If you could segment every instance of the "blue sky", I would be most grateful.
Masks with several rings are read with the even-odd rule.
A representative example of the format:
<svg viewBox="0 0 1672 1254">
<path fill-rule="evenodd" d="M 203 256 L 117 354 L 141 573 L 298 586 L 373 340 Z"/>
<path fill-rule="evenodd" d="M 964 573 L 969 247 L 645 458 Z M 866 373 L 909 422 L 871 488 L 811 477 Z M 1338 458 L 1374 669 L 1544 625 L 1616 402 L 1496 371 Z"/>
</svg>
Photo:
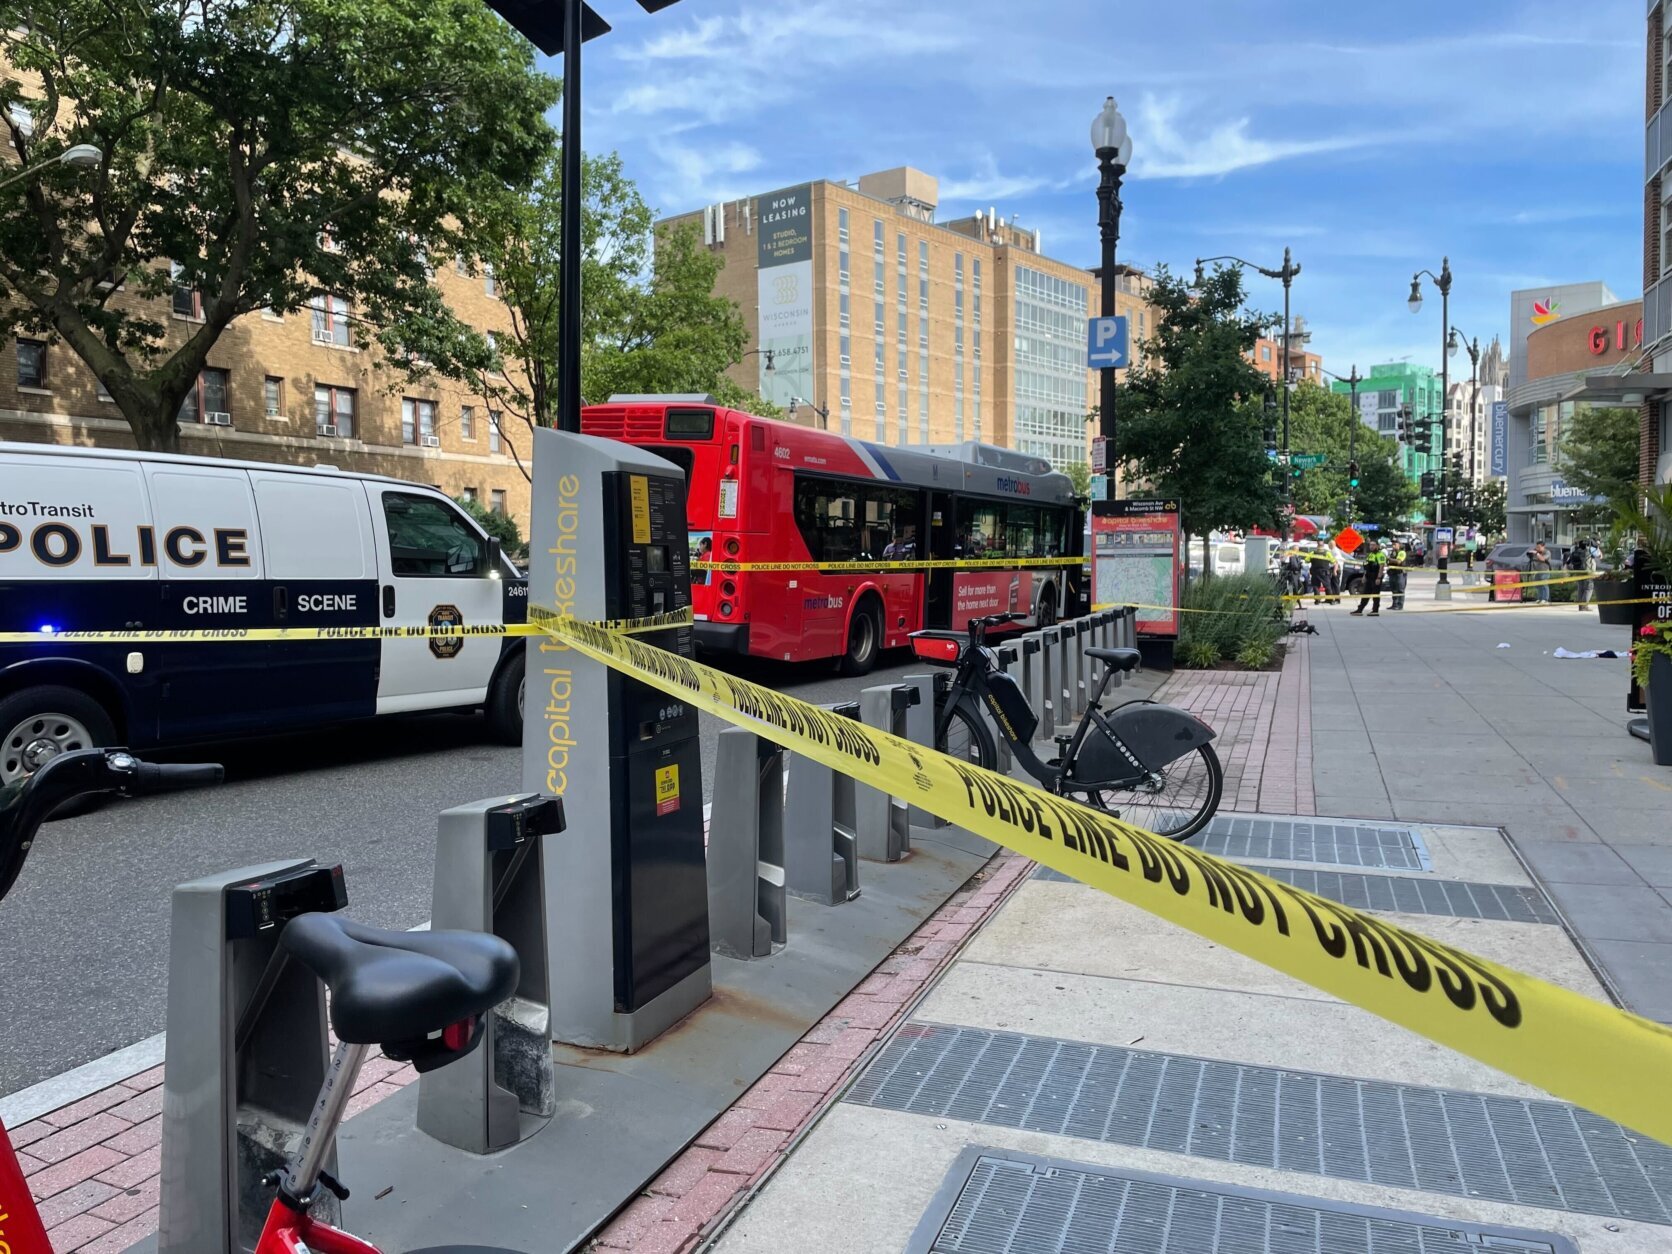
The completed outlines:
<svg viewBox="0 0 1672 1254">
<path fill-rule="evenodd" d="M 1644 19 L 1642 0 L 1515 0 L 1244 3 L 1234 0 L 685 0 L 651 18 L 629 0 L 591 0 L 616 29 L 586 46 L 585 147 L 617 150 L 655 207 L 665 214 L 818 177 L 838 179 L 909 163 L 940 178 L 942 220 L 991 206 L 1041 231 L 1045 252 L 1076 264 L 1096 263 L 1095 173 L 1088 128 L 1105 95 L 1115 94 L 1135 139 L 1124 196 L 1121 259 L 1187 270 L 1196 256 L 1231 252 L 1275 268 L 1288 244 L 1303 267 L 1293 297 L 1331 371 L 1403 358 L 1438 366 L 1439 299 L 1413 317 L 1404 304 L 1413 270 L 1452 259 L 1452 323 L 1485 341 L 1508 330 L 1510 289 L 1602 278 L 1624 299 L 1641 292 Z M 1253 276 L 1253 304 L 1280 310 L 1279 285 Z"/>
</svg>

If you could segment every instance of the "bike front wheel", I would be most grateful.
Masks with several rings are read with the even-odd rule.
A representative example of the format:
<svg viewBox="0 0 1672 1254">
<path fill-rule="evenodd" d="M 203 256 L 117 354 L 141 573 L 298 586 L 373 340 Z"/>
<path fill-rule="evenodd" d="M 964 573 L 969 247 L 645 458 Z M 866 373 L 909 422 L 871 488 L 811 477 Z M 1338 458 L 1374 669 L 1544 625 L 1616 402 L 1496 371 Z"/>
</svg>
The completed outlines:
<svg viewBox="0 0 1672 1254">
<path fill-rule="evenodd" d="M 997 750 L 988 728 L 965 704 L 961 703 L 952 708 L 937 742 L 937 750 L 960 761 L 988 769 L 997 769 Z"/>
<path fill-rule="evenodd" d="M 1081 794 L 1080 800 L 1154 834 L 1173 840 L 1185 840 L 1198 833 L 1216 814 L 1223 790 L 1223 769 L 1211 744 L 1203 744 L 1157 773 L 1159 779 L 1132 789 L 1100 789 Z"/>
</svg>

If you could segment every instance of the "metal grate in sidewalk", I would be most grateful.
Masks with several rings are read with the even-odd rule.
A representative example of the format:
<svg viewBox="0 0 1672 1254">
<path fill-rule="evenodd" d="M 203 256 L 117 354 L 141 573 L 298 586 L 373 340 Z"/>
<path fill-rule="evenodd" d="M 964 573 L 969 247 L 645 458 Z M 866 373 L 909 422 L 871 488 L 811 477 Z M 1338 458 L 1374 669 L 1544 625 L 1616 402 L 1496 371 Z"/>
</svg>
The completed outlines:
<svg viewBox="0 0 1672 1254">
<path fill-rule="evenodd" d="M 1672 1225 L 1672 1149 L 1578 1108 L 1554 1100 L 1514 1098 L 1239 1064 L 1053 1038 L 931 1024 L 908 1024 L 899 1031 L 850 1091 L 847 1101 L 863 1105 L 1443 1194 Z"/>
<path fill-rule="evenodd" d="M 1100 1168 L 1085 1164 L 973 1146 L 960 1154 L 907 1246 L 905 1254 L 1087 1254 L 1091 1251 L 1187 1252 L 1191 1254 L 1537 1254 L 1579 1254 L 1576 1245 L 1558 1234 L 1480 1225 L 1464 1221 L 1141 1172 Z"/>
<path fill-rule="evenodd" d="M 1415 827 L 1394 823 L 1338 819 L 1220 814 L 1191 842 L 1204 851 L 1231 858 L 1299 862 L 1426 872 L 1432 870 L 1432 863 L 1420 833 Z"/>
<path fill-rule="evenodd" d="M 1560 922 L 1545 893 L 1533 887 L 1287 867 L 1258 867 L 1261 873 L 1354 908 L 1372 911 L 1549 924 Z M 1036 870 L 1033 878 L 1046 881 L 1077 882 L 1070 876 L 1043 865 Z"/>
</svg>

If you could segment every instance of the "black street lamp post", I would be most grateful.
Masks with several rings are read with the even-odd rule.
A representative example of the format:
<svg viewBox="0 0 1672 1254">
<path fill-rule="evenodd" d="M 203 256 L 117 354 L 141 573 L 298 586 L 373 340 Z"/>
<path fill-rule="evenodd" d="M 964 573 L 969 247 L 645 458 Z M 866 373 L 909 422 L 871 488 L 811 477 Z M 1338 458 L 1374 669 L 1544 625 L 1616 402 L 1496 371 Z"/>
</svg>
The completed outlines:
<svg viewBox="0 0 1672 1254">
<path fill-rule="evenodd" d="M 562 161 L 557 422 L 560 430 L 580 432 L 582 324 L 581 320 L 582 226 L 581 44 L 612 29 L 584 0 L 487 0 L 488 4 L 548 57 L 562 53 Z M 636 0 L 642 9 L 652 14 L 671 6 L 676 0 Z"/>
<path fill-rule="evenodd" d="M 1477 461 L 1478 422 L 1477 418 L 1478 368 L 1481 353 L 1478 338 L 1471 339 L 1458 329 L 1452 326 L 1447 345 L 1448 355 L 1455 355 L 1461 345 L 1467 353 L 1471 363 L 1471 384 L 1469 396 L 1469 482 L 1471 486 L 1475 484 L 1478 470 Z"/>
<path fill-rule="evenodd" d="M 1091 126 L 1091 140 L 1099 164 L 1100 179 L 1097 193 L 1101 244 L 1100 294 L 1102 317 L 1113 317 L 1116 313 L 1116 278 L 1114 270 L 1122 204 L 1119 194 L 1121 183 L 1130 161 L 1133 142 L 1113 96 L 1109 96 Z M 1104 444 L 1104 500 L 1116 500 L 1115 440 L 1117 431 L 1116 398 L 1116 367 L 1100 367 L 1099 431 Z"/>
<path fill-rule="evenodd" d="M 1438 461 L 1440 470 L 1436 478 L 1435 519 L 1436 527 L 1444 520 L 1443 505 L 1446 455 L 1446 425 L 1445 420 L 1449 383 L 1448 348 L 1450 340 L 1449 299 L 1453 276 L 1449 268 L 1449 257 L 1443 257 L 1439 276 L 1426 269 L 1419 270 L 1413 276 L 1408 302 L 1408 306 L 1413 314 L 1420 311 L 1423 301 L 1421 281 L 1425 275 L 1433 282 L 1442 295 L 1441 412 Z M 1436 563 L 1439 574 L 1438 584 L 1448 587 L 1448 591 L 1441 595 L 1449 598 L 1448 556 L 1439 556 L 1440 551 L 1436 543 Z"/>
<path fill-rule="evenodd" d="M 1282 359 L 1282 449 L 1288 503 L 1291 507 L 1290 515 L 1285 518 L 1283 529 L 1284 539 L 1288 536 L 1292 518 L 1293 492 L 1293 479 L 1287 468 L 1290 449 L 1290 391 L 1293 385 L 1291 370 L 1291 351 L 1292 327 L 1290 307 L 1292 281 L 1301 271 L 1301 264 L 1293 262 L 1290 248 L 1285 246 L 1282 267 L 1275 269 L 1259 266 L 1235 256 L 1223 256 L 1196 259 L 1196 282 L 1200 285 L 1203 266 L 1208 263 L 1226 261 L 1255 270 L 1265 277 L 1282 281 L 1284 295 Z"/>
</svg>

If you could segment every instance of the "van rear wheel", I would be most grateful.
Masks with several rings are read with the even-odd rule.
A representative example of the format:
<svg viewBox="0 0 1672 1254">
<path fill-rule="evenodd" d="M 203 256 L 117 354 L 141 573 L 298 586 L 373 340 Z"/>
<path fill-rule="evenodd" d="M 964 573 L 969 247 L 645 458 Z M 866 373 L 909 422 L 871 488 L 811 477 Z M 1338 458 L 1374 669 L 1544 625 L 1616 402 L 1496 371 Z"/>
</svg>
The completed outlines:
<svg viewBox="0 0 1672 1254">
<path fill-rule="evenodd" d="M 76 689 L 54 685 L 44 685 L 24 689 L 0 700 L 0 787 L 25 779 L 53 759 L 67 752 L 110 746 L 116 739 L 115 727 L 107 712 L 98 702 Z M 83 798 L 59 808 L 52 817 L 61 818 L 95 809 L 99 798 Z"/>
</svg>

